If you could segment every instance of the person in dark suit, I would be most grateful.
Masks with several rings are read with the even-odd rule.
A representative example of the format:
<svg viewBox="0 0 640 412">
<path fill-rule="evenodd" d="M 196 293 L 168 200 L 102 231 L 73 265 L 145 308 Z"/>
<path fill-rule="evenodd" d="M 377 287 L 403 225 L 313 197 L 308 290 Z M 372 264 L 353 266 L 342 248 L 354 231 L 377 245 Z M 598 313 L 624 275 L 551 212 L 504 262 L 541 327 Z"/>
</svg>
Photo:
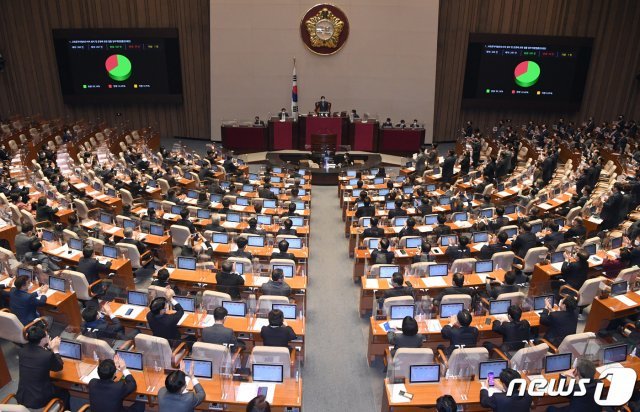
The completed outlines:
<svg viewBox="0 0 640 412">
<path fill-rule="evenodd" d="M 559 231 L 559 226 L 550 219 L 545 219 L 545 227 L 550 231 L 542 238 L 542 242 L 550 251 L 554 251 L 558 246 L 558 245 L 564 241 L 564 234 Z"/>
<path fill-rule="evenodd" d="M 498 296 L 505 293 L 513 293 L 519 291 L 519 287 L 515 283 L 517 278 L 515 273 L 510 270 L 504 274 L 504 283 L 500 284 L 497 286 L 493 286 L 492 280 L 487 277 L 486 285 L 487 295 L 492 299 L 497 299 Z"/>
<path fill-rule="evenodd" d="M 566 240 L 571 239 L 577 237 L 582 237 L 586 236 L 586 229 L 584 225 L 583 219 L 580 217 L 576 217 L 571 223 L 571 227 L 564 233 L 564 237 Z"/>
<path fill-rule="evenodd" d="M 495 174 L 497 166 L 496 162 L 498 158 L 494 155 L 492 155 L 489 162 L 487 164 L 483 170 L 483 175 L 487 178 L 489 182 L 493 182 L 495 178 Z"/>
<path fill-rule="evenodd" d="M 435 256 L 431 252 L 431 245 L 427 241 L 423 239 L 421 243 L 420 252 L 412 257 L 412 263 L 427 262 L 435 262 Z"/>
<path fill-rule="evenodd" d="M 456 412 L 458 409 L 456 402 L 452 396 L 447 394 L 448 395 L 443 395 L 437 398 L 436 403 L 436 412 Z"/>
<path fill-rule="evenodd" d="M 611 194 L 604 203 L 600 212 L 600 216 L 603 221 L 600 226 L 600 230 L 610 229 L 618 225 L 621 221 L 620 214 L 620 210 L 622 210 L 623 199 L 622 188 L 622 184 L 619 182 L 615 182 L 611 190 Z"/>
<path fill-rule="evenodd" d="M 588 261 L 589 255 L 583 248 L 576 253 L 577 260 L 574 262 L 570 262 L 571 254 L 567 251 L 564 252 L 565 260 L 562 265 L 561 270 L 561 278 L 572 288 L 579 291 L 580 289 L 588 277 L 589 267 Z"/>
<path fill-rule="evenodd" d="M 471 313 L 468 310 L 464 309 L 455 316 L 452 316 L 449 324 L 443 327 L 441 333 L 443 339 L 449 340 L 449 346 L 445 348 L 444 345 L 439 345 L 438 348 L 444 351 L 447 356 L 450 356 L 454 349 L 456 349 L 456 345 L 463 345 L 466 347 L 474 347 L 477 345 L 478 333 L 478 328 L 470 326 L 472 319 Z"/>
<path fill-rule="evenodd" d="M 263 346 L 273 346 L 288 347 L 288 343 L 293 340 L 297 339 L 297 336 L 291 327 L 284 324 L 284 315 L 282 311 L 278 309 L 274 309 L 269 312 L 268 316 L 269 326 L 263 326 L 260 333 L 263 340 Z"/>
<path fill-rule="evenodd" d="M 318 114 L 326 114 L 330 113 L 331 109 L 331 104 L 330 102 L 326 100 L 325 96 L 321 96 L 320 101 L 315 102 L 315 113 Z"/>
<path fill-rule="evenodd" d="M 379 241 L 378 245 L 378 249 L 376 249 L 371 252 L 371 260 L 373 264 L 392 264 L 394 257 L 394 252 L 388 251 L 390 244 L 388 238 L 384 238 Z"/>
<path fill-rule="evenodd" d="M 90 285 L 100 279 L 100 274 L 109 272 L 112 262 L 108 261 L 107 263 L 103 264 L 93 257 L 94 253 L 93 246 L 85 246 L 83 249 L 83 257 L 79 261 L 76 270 L 84 274 L 89 284 Z"/>
<path fill-rule="evenodd" d="M 496 180 L 500 180 L 502 179 L 507 175 L 510 165 L 507 160 L 506 154 L 505 152 L 501 152 L 499 161 L 497 162 L 496 167 L 495 176 Z"/>
<path fill-rule="evenodd" d="M 469 152 L 465 150 L 459 163 L 460 169 L 460 174 L 461 176 L 465 176 L 469 174 L 471 162 L 470 154 Z"/>
<path fill-rule="evenodd" d="M 389 128 L 393 127 L 393 124 L 390 118 L 387 118 L 385 122 L 380 126 L 383 128 Z"/>
<path fill-rule="evenodd" d="M 15 255 L 18 260 L 22 262 L 24 255 L 30 251 L 30 246 L 33 241 L 38 238 L 33 234 L 33 226 L 28 223 L 23 223 L 21 233 L 17 234 L 15 238 L 15 247 L 16 251 Z"/>
<path fill-rule="evenodd" d="M 82 312 L 82 317 L 84 321 L 84 328 L 96 334 L 97 339 L 123 339 L 125 328 L 120 322 L 118 318 L 114 316 L 108 303 L 102 306 L 102 308 L 108 318 L 109 317 L 110 321 L 105 320 L 101 313 L 98 311 L 98 307 L 94 305 L 87 305 Z"/>
<path fill-rule="evenodd" d="M 153 336 L 155 336 L 167 339 L 173 347 L 182 338 L 178 329 L 178 323 L 183 315 L 184 311 L 180 304 L 174 298 L 175 293 L 171 288 L 166 288 L 165 297 L 158 297 L 153 300 L 150 305 L 150 312 L 146 315 L 147 322 L 152 332 Z M 167 314 L 167 301 L 171 302 L 175 311 L 173 314 Z"/>
<path fill-rule="evenodd" d="M 576 329 L 578 321 L 578 317 L 575 312 L 577 305 L 576 298 L 569 296 L 560 301 L 558 306 L 559 310 L 553 311 L 551 305 L 550 299 L 547 299 L 546 306 L 540 316 L 540 324 L 547 326 L 547 331 L 544 337 L 550 341 L 553 345 L 557 347 L 567 335 L 576 333 Z"/>
<path fill-rule="evenodd" d="M 545 184 L 545 185 L 550 181 L 553 176 L 554 168 L 553 164 L 553 160 L 551 156 L 547 156 L 542 162 L 541 166 L 542 170 L 542 179 Z"/>
<path fill-rule="evenodd" d="M 436 298 L 434 301 L 435 304 L 439 304 L 443 297 L 447 295 L 458 294 L 465 294 L 471 296 L 473 300 L 478 292 L 474 289 L 469 287 L 464 287 L 464 274 L 458 272 L 453 274 L 453 282 L 454 286 L 444 288 Z"/>
<path fill-rule="evenodd" d="M 17 277 L 14 282 L 14 286 L 10 292 L 10 310 L 20 321 L 25 327 L 39 316 L 37 308 L 45 305 L 47 300 L 46 293 L 48 289 L 48 285 L 42 285 L 35 291 L 31 293 L 28 292 L 30 281 L 29 276 L 23 275 Z"/>
<path fill-rule="evenodd" d="M 36 221 L 41 222 L 46 221 L 53 222 L 53 221 L 58 210 L 58 208 L 53 208 L 47 205 L 47 198 L 43 196 L 37 200 L 36 215 Z"/>
<path fill-rule="evenodd" d="M 61 269 L 53 258 L 49 255 L 43 252 L 43 246 L 40 240 L 36 238 L 30 245 L 30 251 L 24 255 L 24 261 L 33 265 L 41 265 L 44 271 L 50 274 Z"/>
<path fill-rule="evenodd" d="M 418 330 L 419 330 L 417 321 L 413 317 L 407 316 L 403 319 L 402 326 L 402 334 L 397 334 L 393 331 L 389 331 L 387 335 L 389 342 L 389 344 L 394 346 L 391 351 L 392 357 L 399 348 L 421 348 L 425 339 L 424 335 L 418 334 Z"/>
<path fill-rule="evenodd" d="M 97 370 L 99 378 L 90 379 L 88 385 L 90 408 L 91 412 L 142 412 L 145 408 L 145 403 L 137 401 L 127 408 L 122 405 L 125 398 L 136 391 L 137 387 L 137 383 L 127 368 L 125 362 L 117 355 L 112 359 L 103 359 L 98 366 Z M 115 371 L 120 371 L 124 378 L 114 382 Z"/>
<path fill-rule="evenodd" d="M 495 236 L 491 236 L 489 243 L 483 246 L 480 250 L 480 258 L 486 260 L 491 259 L 495 253 L 510 251 L 510 246 L 506 243 L 508 239 L 507 233 L 503 231 L 499 233 Z"/>
<path fill-rule="evenodd" d="M 442 182 L 446 183 L 450 183 L 454 175 L 454 168 L 456 161 L 455 150 L 449 150 L 446 158 L 445 156 L 442 166 Z"/>
<path fill-rule="evenodd" d="M 508 310 L 509 322 L 501 322 L 498 320 L 493 321 L 492 331 L 500 334 L 503 338 L 503 342 L 500 348 L 504 352 L 510 352 L 519 350 L 525 345 L 522 341 L 528 341 L 532 338 L 531 327 L 527 320 L 521 320 L 522 310 L 518 305 L 511 305 Z M 490 342 L 487 342 L 487 344 L 494 345 Z"/>
<path fill-rule="evenodd" d="M 452 229 L 447 225 L 445 224 L 446 222 L 446 216 L 442 213 L 437 216 L 438 225 L 433 228 L 433 233 L 435 236 L 439 236 L 443 235 L 450 234 L 452 233 Z"/>
<path fill-rule="evenodd" d="M 293 224 L 291 219 L 289 218 L 288 218 L 283 221 L 284 228 L 280 228 L 277 233 L 277 235 L 284 235 L 297 236 L 298 234 L 296 229 L 292 227 Z"/>
<path fill-rule="evenodd" d="M 229 346 L 233 346 L 232 351 L 239 347 L 244 349 L 245 345 L 244 341 L 238 340 L 233 330 L 224 326 L 224 323 L 228 313 L 227 309 L 223 307 L 218 307 L 213 310 L 214 325 L 204 328 L 202 332 L 202 342 Z"/>
<path fill-rule="evenodd" d="M 253 255 L 249 252 L 245 250 L 246 247 L 248 243 L 248 241 L 246 237 L 238 237 L 236 240 L 237 250 L 231 252 L 228 254 L 232 257 L 237 257 L 246 258 L 251 260 L 253 259 Z"/>
<path fill-rule="evenodd" d="M 420 236 L 422 235 L 420 231 L 419 230 L 415 228 L 416 222 L 416 221 L 413 217 L 409 217 L 406 222 L 405 226 L 402 228 L 398 234 L 398 238 L 401 239 L 406 236 Z"/>
<path fill-rule="evenodd" d="M 584 358 L 577 358 L 574 368 L 562 374 L 577 379 L 587 379 L 590 381 L 584 385 L 587 393 L 581 396 L 568 395 L 570 400 L 569 405 L 563 407 L 549 406 L 546 412 L 598 412 L 604 409 L 595 402 L 595 394 L 599 381 L 595 378 L 596 368 L 592 361 Z M 578 384 L 574 388 L 574 392 L 579 390 Z"/>
<path fill-rule="evenodd" d="M 146 251 L 147 247 L 144 243 L 140 241 L 133 238 L 133 229 L 131 228 L 125 228 L 123 231 L 124 238 L 118 243 L 125 243 L 135 245 L 138 250 L 139 253 L 142 254 Z"/>
<path fill-rule="evenodd" d="M 242 231 L 244 232 L 243 233 L 253 234 L 262 236 L 266 235 L 266 231 L 263 229 L 257 227 L 257 220 L 254 216 L 248 220 L 248 227 Z"/>
<path fill-rule="evenodd" d="M 403 274 L 399 272 L 395 272 L 392 276 L 391 281 L 392 288 L 385 290 L 382 297 L 378 299 L 380 306 L 387 299 L 392 297 L 405 296 L 410 296 L 415 297 L 415 291 L 412 286 L 407 285 L 406 287 L 404 284 L 404 278 Z"/>
<path fill-rule="evenodd" d="M 217 285 L 216 290 L 220 292 L 227 293 L 235 300 L 239 300 L 241 298 L 240 291 L 240 287 L 244 285 L 244 279 L 238 274 L 233 272 L 233 261 L 225 260 L 221 265 L 221 271 L 216 274 L 216 281 Z"/>
<path fill-rule="evenodd" d="M 513 369 L 509 368 L 504 368 L 499 376 L 499 381 L 497 384 L 502 391 L 495 392 L 489 396 L 488 385 L 484 385 L 480 392 L 480 403 L 483 407 L 492 409 L 495 412 L 509 412 L 531 410 L 532 398 L 525 390 L 524 396 L 519 396 L 517 390 L 510 396 L 506 396 L 506 391 L 512 380 L 521 378 L 520 373 Z"/>
<path fill-rule="evenodd" d="M 289 243 L 285 240 L 287 239 L 282 239 L 278 244 L 278 252 L 272 252 L 271 257 L 271 259 L 288 259 L 296 261 L 295 260 L 295 255 L 292 253 L 288 252 Z"/>
<path fill-rule="evenodd" d="M 211 231 L 224 233 L 226 232 L 226 228 L 225 228 L 221 225 L 220 224 L 220 217 L 217 215 L 213 215 L 212 213 L 211 218 L 211 223 L 206 226 L 204 230 L 209 230 Z"/>
<path fill-rule="evenodd" d="M 258 197 L 265 199 L 276 199 L 276 195 L 268 189 L 272 187 L 270 183 L 265 183 L 264 185 L 258 188 Z"/>
<path fill-rule="evenodd" d="M 407 216 L 407 211 L 402 208 L 403 202 L 402 198 L 397 198 L 394 203 L 395 203 L 395 208 L 389 211 L 388 214 L 389 219 L 393 219 L 394 217 L 401 216 Z"/>
<path fill-rule="evenodd" d="M 379 222 L 378 218 L 374 217 L 373 216 L 370 220 L 370 227 L 365 229 L 361 237 L 364 239 L 367 238 L 380 238 L 384 236 L 384 229 L 378 226 Z"/>
<path fill-rule="evenodd" d="M 277 268 L 272 271 L 271 279 L 267 282 L 263 284 L 261 288 L 263 295 L 267 295 L 288 296 L 291 294 L 291 287 L 285 282 L 284 278 L 284 274 L 281 268 Z"/>
<path fill-rule="evenodd" d="M 522 233 L 520 233 L 512 243 L 511 247 L 517 256 L 524 259 L 524 258 L 529 250 L 530 249 L 537 246 L 538 241 L 536 235 L 530 232 L 532 228 L 530 223 L 526 222 L 522 224 Z"/>
<path fill-rule="evenodd" d="M 185 208 L 180 213 L 180 219 L 175 222 L 174 225 L 176 225 L 183 226 L 188 228 L 191 234 L 193 234 L 197 231 L 195 226 L 189 219 L 189 214 L 190 214 L 189 210 Z"/>
<path fill-rule="evenodd" d="M 36 409 L 43 408 L 53 397 L 59 397 L 64 401 L 67 409 L 69 408 L 69 394 L 64 390 L 54 386 L 50 377 L 50 371 L 58 372 L 62 370 L 64 365 L 63 358 L 59 355 L 60 337 L 51 339 L 42 325 L 34 325 L 27 330 L 27 339 L 28 343 L 21 348 L 18 353 L 19 363 L 19 378 L 17 391 L 15 397 L 18 403 L 28 408 Z"/>
<path fill-rule="evenodd" d="M 371 217 L 375 216 L 375 207 L 371 205 L 371 200 L 368 196 L 363 201 L 363 206 L 358 207 L 355 213 L 355 217 L 357 218 L 366 217 Z"/>
<path fill-rule="evenodd" d="M 189 373 L 189 377 L 193 386 L 193 391 L 185 391 L 186 385 L 186 373 L 182 370 L 176 370 L 168 374 L 165 380 L 165 386 L 159 390 L 158 397 L 158 406 L 160 412 L 192 412 L 204 399 L 206 394 L 198 379 L 194 375 L 193 367 L 194 363 L 192 363 L 192 367 Z"/>
<path fill-rule="evenodd" d="M 470 248 L 468 246 L 470 239 L 465 235 L 459 237 L 458 245 L 448 247 L 445 254 L 451 263 L 457 259 L 466 258 L 470 258 L 471 254 Z"/>
<path fill-rule="evenodd" d="M 489 228 L 491 231 L 496 232 L 504 226 L 508 225 L 510 221 L 508 217 L 504 216 L 505 211 L 503 206 L 497 206 L 495 210 L 496 217 L 488 223 Z"/>
</svg>

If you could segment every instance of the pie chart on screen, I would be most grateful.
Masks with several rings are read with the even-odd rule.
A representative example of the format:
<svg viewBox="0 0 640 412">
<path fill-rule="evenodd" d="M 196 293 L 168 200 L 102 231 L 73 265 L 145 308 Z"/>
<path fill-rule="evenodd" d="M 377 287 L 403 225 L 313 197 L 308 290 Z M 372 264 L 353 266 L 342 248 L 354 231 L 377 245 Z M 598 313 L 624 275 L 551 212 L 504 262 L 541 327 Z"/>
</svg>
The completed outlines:
<svg viewBox="0 0 640 412">
<path fill-rule="evenodd" d="M 530 61 L 523 61 L 516 66 L 514 70 L 514 75 L 515 81 L 518 86 L 527 88 L 532 86 L 538 81 L 541 72 L 540 67 L 536 62 Z"/>
<path fill-rule="evenodd" d="M 132 67 L 131 62 L 126 56 L 119 54 L 115 54 L 108 57 L 105 62 L 105 67 L 108 73 L 110 78 L 116 81 L 124 81 L 128 79 L 131 75 L 132 71 Z"/>
</svg>

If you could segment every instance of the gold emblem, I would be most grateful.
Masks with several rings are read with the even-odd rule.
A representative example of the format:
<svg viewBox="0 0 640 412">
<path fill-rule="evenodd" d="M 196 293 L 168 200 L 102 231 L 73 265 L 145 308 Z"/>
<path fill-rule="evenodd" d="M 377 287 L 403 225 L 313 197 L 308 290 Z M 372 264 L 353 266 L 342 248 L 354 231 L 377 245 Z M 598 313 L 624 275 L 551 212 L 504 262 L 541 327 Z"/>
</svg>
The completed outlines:
<svg viewBox="0 0 640 412">
<path fill-rule="evenodd" d="M 325 47 L 334 48 L 338 47 L 339 37 L 344 27 L 344 21 L 343 21 L 332 13 L 329 9 L 323 8 L 314 16 L 308 19 L 305 23 L 308 33 L 309 33 L 311 46 L 316 47 Z"/>
</svg>

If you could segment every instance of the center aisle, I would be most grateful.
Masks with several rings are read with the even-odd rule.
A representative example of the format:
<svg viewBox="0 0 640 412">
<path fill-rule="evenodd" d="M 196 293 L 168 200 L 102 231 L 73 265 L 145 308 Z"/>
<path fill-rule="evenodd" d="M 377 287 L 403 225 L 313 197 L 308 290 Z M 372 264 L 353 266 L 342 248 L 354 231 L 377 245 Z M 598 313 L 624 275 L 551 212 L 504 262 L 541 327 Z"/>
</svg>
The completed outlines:
<svg viewBox="0 0 640 412">
<path fill-rule="evenodd" d="M 382 368 L 369 367 L 366 361 L 367 326 L 366 319 L 359 319 L 358 310 L 359 287 L 353 283 L 351 276 L 353 265 L 347 254 L 347 240 L 344 236 L 344 224 L 339 206 L 336 187 L 313 186 L 312 216 L 311 257 L 309 263 L 310 284 L 307 302 L 306 357 L 303 373 L 304 384 L 303 407 L 304 412 L 343 412 L 380 411 L 382 391 Z"/>
</svg>

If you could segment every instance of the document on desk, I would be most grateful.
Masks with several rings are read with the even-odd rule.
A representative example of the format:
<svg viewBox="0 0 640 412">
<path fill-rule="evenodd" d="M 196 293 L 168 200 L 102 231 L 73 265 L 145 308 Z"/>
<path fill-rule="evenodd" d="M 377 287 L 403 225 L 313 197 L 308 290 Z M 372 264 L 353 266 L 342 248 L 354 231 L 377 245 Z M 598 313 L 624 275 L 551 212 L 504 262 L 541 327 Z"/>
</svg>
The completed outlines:
<svg viewBox="0 0 640 412">
<path fill-rule="evenodd" d="M 264 318 L 256 318 L 253 325 L 252 329 L 255 331 L 259 331 L 261 330 L 263 326 L 268 326 L 269 324 L 268 319 Z"/>
<path fill-rule="evenodd" d="M 7 277 L 7 278 L 1 281 L 0 284 L 1 285 L 5 287 L 8 287 L 10 282 L 14 279 L 10 277 Z"/>
<path fill-rule="evenodd" d="M 488 275 L 490 274 L 488 273 L 476 273 L 476 275 L 480 278 L 481 282 L 485 283 Z"/>
<path fill-rule="evenodd" d="M 439 320 L 437 319 L 430 319 L 426 321 L 427 330 L 430 332 L 441 332 L 442 328 L 442 326 Z"/>
<path fill-rule="evenodd" d="M 66 253 L 68 250 L 68 245 L 66 244 L 63 245 L 48 252 L 54 255 L 60 255 Z"/>
<path fill-rule="evenodd" d="M 213 315 L 206 315 L 204 319 L 201 320 L 201 326 L 204 327 L 209 327 L 214 325 L 215 321 L 213 317 Z"/>
<path fill-rule="evenodd" d="M 428 288 L 433 287 L 445 287 L 448 285 L 447 284 L 443 277 L 426 277 L 428 278 L 423 278 L 423 282 L 424 282 L 426 287 Z"/>
<path fill-rule="evenodd" d="M 603 221 L 603 219 L 591 216 L 588 220 L 593 223 L 596 224 L 601 224 Z"/>
<path fill-rule="evenodd" d="M 121 317 L 131 319 L 135 319 L 143 311 L 145 307 L 125 304 L 119 307 L 113 314 L 117 317 Z M 126 314 L 129 310 L 130 309 L 132 310 L 128 315 Z"/>
<path fill-rule="evenodd" d="M 366 279 L 365 282 L 365 288 L 368 289 L 378 289 L 379 287 L 379 283 L 377 278 L 375 279 Z"/>
<path fill-rule="evenodd" d="M 390 403 L 407 403 L 411 400 L 399 394 L 402 390 L 402 392 L 406 393 L 407 391 L 405 384 L 391 384 L 390 386 L 389 384 L 391 395 Z"/>
<path fill-rule="evenodd" d="M 94 227 L 98 222 L 94 220 L 90 219 L 83 221 L 82 223 L 83 225 L 88 226 Z"/>
<path fill-rule="evenodd" d="M 269 277 L 263 276 L 255 276 L 254 274 L 253 279 L 253 284 L 256 286 L 261 286 L 269 281 Z M 242 276 L 246 283 L 246 275 L 242 275 Z"/>
<path fill-rule="evenodd" d="M 257 396 L 259 386 L 260 387 L 268 387 L 266 399 L 269 403 L 273 403 L 274 394 L 276 389 L 276 384 L 269 382 L 241 382 L 237 390 L 236 397 L 237 402 L 247 403 Z"/>
<path fill-rule="evenodd" d="M 556 263 L 549 264 L 557 271 L 561 271 L 562 265 L 565 263 L 563 262 L 558 262 Z"/>
<path fill-rule="evenodd" d="M 433 227 L 429 225 L 422 225 L 415 227 L 422 233 L 431 232 L 433 231 Z"/>
<path fill-rule="evenodd" d="M 188 312 L 185 312 L 181 318 L 178 323 L 178 326 L 181 326 L 189 316 L 192 313 Z"/>
<path fill-rule="evenodd" d="M 501 197 L 506 197 L 511 195 L 511 192 L 505 190 L 505 191 L 498 192 L 497 195 Z"/>
<path fill-rule="evenodd" d="M 546 210 L 550 209 L 554 206 L 553 205 L 546 203 L 542 203 L 537 205 L 535 205 L 539 208 Z"/>
<path fill-rule="evenodd" d="M 114 234 L 120 230 L 120 228 L 116 226 L 114 226 L 110 228 L 104 231 L 110 234 Z"/>
<path fill-rule="evenodd" d="M 482 248 L 483 247 L 489 243 L 485 242 L 479 242 L 481 243 L 477 243 L 471 248 L 475 251 L 480 251 Z"/>
<path fill-rule="evenodd" d="M 87 384 L 93 379 L 99 379 L 98 372 L 98 368 L 96 367 L 94 367 L 92 371 L 87 375 L 82 377 L 81 380 L 83 383 Z"/>
<path fill-rule="evenodd" d="M 164 213 L 162 216 L 163 219 L 167 220 L 171 220 L 175 219 L 178 215 L 177 214 L 169 213 Z"/>
<path fill-rule="evenodd" d="M 456 223 L 455 221 L 455 226 L 459 228 L 468 228 L 472 226 L 472 225 L 470 222 L 466 221 L 457 221 Z"/>
<path fill-rule="evenodd" d="M 636 302 L 624 295 L 621 295 L 613 297 L 618 300 L 627 306 L 636 306 L 637 304 Z"/>
<path fill-rule="evenodd" d="M 48 289 L 50 290 L 46 290 L 48 291 L 43 294 L 48 298 L 55 294 L 55 293 L 59 291 L 52 289 Z"/>
</svg>

